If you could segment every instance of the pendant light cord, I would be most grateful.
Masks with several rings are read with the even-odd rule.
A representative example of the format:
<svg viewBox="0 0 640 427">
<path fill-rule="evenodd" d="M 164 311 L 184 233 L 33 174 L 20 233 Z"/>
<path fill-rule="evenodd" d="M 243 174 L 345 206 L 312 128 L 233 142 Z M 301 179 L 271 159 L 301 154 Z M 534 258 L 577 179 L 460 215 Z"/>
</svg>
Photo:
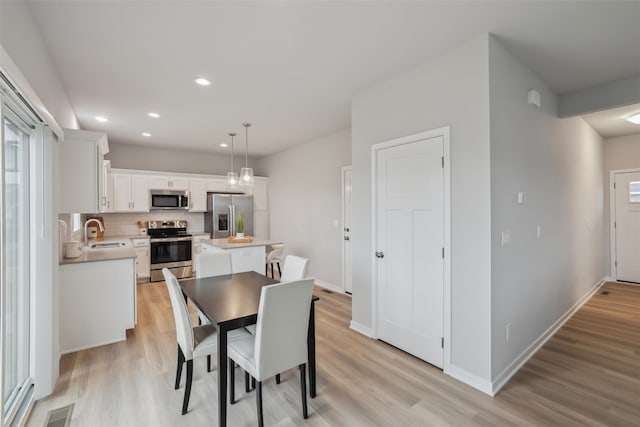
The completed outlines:
<svg viewBox="0 0 640 427">
<path fill-rule="evenodd" d="M 246 122 L 241 125 L 245 127 L 245 168 L 248 168 L 248 127 L 251 126 L 251 123 Z"/>
<path fill-rule="evenodd" d="M 229 133 L 229 134 L 231 137 L 231 172 L 234 172 L 234 135 L 235 137 L 236 133 Z"/>
</svg>

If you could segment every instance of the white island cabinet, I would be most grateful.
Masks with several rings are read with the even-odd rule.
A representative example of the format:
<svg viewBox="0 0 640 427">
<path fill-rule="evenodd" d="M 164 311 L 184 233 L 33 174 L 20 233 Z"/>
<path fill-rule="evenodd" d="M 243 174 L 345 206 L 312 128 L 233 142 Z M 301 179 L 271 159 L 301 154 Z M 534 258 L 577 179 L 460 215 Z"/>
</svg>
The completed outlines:
<svg viewBox="0 0 640 427">
<path fill-rule="evenodd" d="M 203 252 L 205 250 L 228 252 L 231 254 L 232 264 L 232 272 L 236 273 L 248 271 L 255 271 L 261 274 L 265 274 L 265 261 L 266 247 L 273 244 L 279 244 L 280 242 L 275 241 L 255 239 L 251 242 L 247 243 L 231 243 L 226 239 L 213 239 L 211 240 L 205 240 L 201 242 Z"/>
<path fill-rule="evenodd" d="M 128 248 L 128 253 L 122 254 L 123 258 L 91 261 L 84 253 L 82 259 L 65 261 L 69 263 L 60 265 L 59 274 L 60 353 L 67 353 L 102 345 L 125 340 L 126 330 L 136 327 L 136 287 L 135 252 Z M 117 251 L 120 249 L 110 249 L 107 251 Z"/>
</svg>

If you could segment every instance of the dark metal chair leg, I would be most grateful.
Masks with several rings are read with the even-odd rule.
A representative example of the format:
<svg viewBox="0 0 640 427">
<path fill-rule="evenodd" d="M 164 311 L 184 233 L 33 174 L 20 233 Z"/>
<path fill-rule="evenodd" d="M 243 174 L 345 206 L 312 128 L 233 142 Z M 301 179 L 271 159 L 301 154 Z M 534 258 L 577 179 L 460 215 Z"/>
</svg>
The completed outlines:
<svg viewBox="0 0 640 427">
<path fill-rule="evenodd" d="M 255 378 L 252 377 L 251 380 L 251 384 L 253 389 L 257 388 L 256 387 L 256 382 Z"/>
<path fill-rule="evenodd" d="M 281 270 L 279 262 L 277 264 L 279 275 L 280 279 L 281 277 Z"/>
<path fill-rule="evenodd" d="M 248 393 L 251 391 L 250 384 L 250 377 L 248 373 L 248 372 L 245 371 L 244 375 L 245 377 L 245 392 Z"/>
<path fill-rule="evenodd" d="M 176 376 L 175 387 L 176 391 L 179 388 L 182 370 L 183 365 L 185 360 L 184 361 L 184 356 L 182 351 L 179 345 L 178 346 L 177 365 L 176 372 Z"/>
<path fill-rule="evenodd" d="M 276 374 L 276 383 L 279 384 L 280 384 L 281 380 L 280 374 Z"/>
<path fill-rule="evenodd" d="M 230 404 L 235 404 L 235 364 L 233 360 L 229 359 L 229 382 L 230 388 L 229 392 L 230 398 Z"/>
<path fill-rule="evenodd" d="M 193 359 L 187 361 L 187 374 L 185 391 L 184 398 L 183 402 L 182 415 L 186 414 L 188 407 L 191 389 L 193 373 Z"/>
<path fill-rule="evenodd" d="M 265 264 L 265 276 L 268 276 L 268 264 Z"/>
<path fill-rule="evenodd" d="M 260 427 L 264 427 L 263 418 L 262 396 L 262 383 L 263 382 L 259 381 L 257 382 L 256 393 L 257 412 L 258 422 L 258 426 Z"/>
<path fill-rule="evenodd" d="M 211 355 L 207 355 L 207 372 L 211 372 Z"/>
<path fill-rule="evenodd" d="M 308 417 L 308 411 L 306 395 L 306 369 L 305 364 L 300 364 L 302 365 L 299 365 L 301 381 L 301 394 L 302 400 L 303 416 L 306 420 Z"/>
</svg>

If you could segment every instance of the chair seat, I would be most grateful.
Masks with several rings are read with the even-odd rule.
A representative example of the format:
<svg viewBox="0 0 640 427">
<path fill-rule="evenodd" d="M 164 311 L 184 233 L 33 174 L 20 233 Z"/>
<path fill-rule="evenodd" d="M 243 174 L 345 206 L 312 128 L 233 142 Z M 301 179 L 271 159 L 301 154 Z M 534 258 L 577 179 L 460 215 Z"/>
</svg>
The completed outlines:
<svg viewBox="0 0 640 427">
<path fill-rule="evenodd" d="M 228 356 L 234 361 L 243 369 L 258 381 L 261 381 L 265 378 L 257 378 L 256 373 L 255 350 L 255 336 L 247 333 L 247 336 L 235 340 L 228 343 Z"/>
<path fill-rule="evenodd" d="M 205 325 L 201 325 L 193 328 L 194 343 L 193 356 L 195 358 L 211 354 L 215 354 L 217 351 L 217 331 L 216 327 L 210 324 Z M 253 336 L 250 333 L 241 328 L 238 329 L 235 329 L 228 332 L 227 337 L 228 342 L 233 342 L 237 340 Z"/>
<path fill-rule="evenodd" d="M 254 323 L 253 325 L 249 325 L 245 326 L 246 331 L 253 335 L 255 335 L 256 331 L 256 326 Z"/>
</svg>

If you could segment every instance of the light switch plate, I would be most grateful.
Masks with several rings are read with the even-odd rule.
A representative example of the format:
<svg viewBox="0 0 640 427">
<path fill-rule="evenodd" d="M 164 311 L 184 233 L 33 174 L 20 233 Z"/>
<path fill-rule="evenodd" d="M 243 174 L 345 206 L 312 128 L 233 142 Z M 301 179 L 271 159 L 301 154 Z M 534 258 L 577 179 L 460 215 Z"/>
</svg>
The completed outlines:
<svg viewBox="0 0 640 427">
<path fill-rule="evenodd" d="M 526 200 L 526 193 L 522 192 L 518 192 L 517 195 L 517 200 L 518 204 L 525 204 Z"/>
<path fill-rule="evenodd" d="M 505 247 L 510 245 L 510 231 L 502 231 L 502 247 Z"/>
<path fill-rule="evenodd" d="M 536 235 L 537 239 L 541 239 L 542 229 L 541 225 L 538 225 L 536 231 Z"/>
</svg>

